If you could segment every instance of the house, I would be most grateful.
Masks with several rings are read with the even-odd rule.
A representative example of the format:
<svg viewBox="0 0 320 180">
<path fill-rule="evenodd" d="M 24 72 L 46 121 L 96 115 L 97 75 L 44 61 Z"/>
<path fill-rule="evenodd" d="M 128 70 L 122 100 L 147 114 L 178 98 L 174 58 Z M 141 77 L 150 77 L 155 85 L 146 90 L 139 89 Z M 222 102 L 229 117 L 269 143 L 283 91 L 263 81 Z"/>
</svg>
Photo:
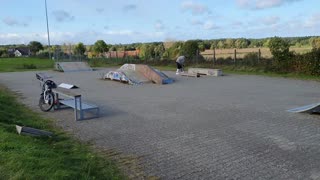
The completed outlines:
<svg viewBox="0 0 320 180">
<path fill-rule="evenodd" d="M 9 56 L 22 57 L 27 57 L 31 55 L 31 52 L 29 48 L 25 47 L 17 47 L 19 48 L 14 48 L 8 49 L 8 52 Z"/>
</svg>

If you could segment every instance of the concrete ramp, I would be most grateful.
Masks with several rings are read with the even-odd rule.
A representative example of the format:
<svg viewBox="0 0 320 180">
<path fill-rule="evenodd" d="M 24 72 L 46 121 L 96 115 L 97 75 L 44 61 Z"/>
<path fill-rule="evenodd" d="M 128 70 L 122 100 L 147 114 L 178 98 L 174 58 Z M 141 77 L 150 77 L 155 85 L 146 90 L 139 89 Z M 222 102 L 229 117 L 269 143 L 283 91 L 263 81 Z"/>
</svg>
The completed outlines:
<svg viewBox="0 0 320 180">
<path fill-rule="evenodd" d="M 200 68 L 189 68 L 188 70 L 188 74 L 197 74 L 201 75 L 214 76 L 221 76 L 223 75 L 222 70 L 218 69 L 214 69 Z"/>
<path fill-rule="evenodd" d="M 89 66 L 87 62 L 56 62 L 55 65 L 55 69 L 62 72 L 71 72 L 88 71 L 92 71 L 93 69 Z"/>
<path fill-rule="evenodd" d="M 320 103 L 315 103 L 313 104 L 312 104 L 300 107 L 294 108 L 286 111 L 289 111 L 287 112 L 300 113 L 319 113 L 320 111 Z"/>
<path fill-rule="evenodd" d="M 119 69 L 115 71 L 111 71 L 107 73 L 103 76 L 104 79 L 108 79 L 115 80 L 123 82 L 127 82 L 130 84 L 141 84 L 151 82 L 153 82 L 157 84 L 168 84 L 173 82 L 173 80 L 167 76 L 167 75 L 160 71 L 147 65 L 135 64 L 124 64 L 124 65 L 119 68 Z"/>
</svg>

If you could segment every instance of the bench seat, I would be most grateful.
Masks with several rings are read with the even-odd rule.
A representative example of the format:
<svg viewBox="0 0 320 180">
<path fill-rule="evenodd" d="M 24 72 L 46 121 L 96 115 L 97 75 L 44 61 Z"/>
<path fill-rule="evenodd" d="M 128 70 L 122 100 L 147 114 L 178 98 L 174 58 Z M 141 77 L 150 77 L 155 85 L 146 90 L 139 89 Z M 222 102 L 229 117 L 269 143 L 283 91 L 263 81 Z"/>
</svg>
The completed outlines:
<svg viewBox="0 0 320 180">
<path fill-rule="evenodd" d="M 52 90 L 55 94 L 57 101 L 57 105 L 56 103 L 55 109 L 72 108 L 74 109 L 75 119 L 75 120 L 79 120 L 88 119 L 88 118 L 85 118 L 85 113 L 89 113 L 89 110 L 92 115 L 94 115 L 89 118 L 93 118 L 99 117 L 99 107 L 95 105 L 85 102 L 82 101 L 81 96 L 81 95 L 72 91 L 60 88 L 54 88 L 56 89 L 52 89 Z M 60 99 L 61 96 L 65 97 L 65 99 Z"/>
</svg>

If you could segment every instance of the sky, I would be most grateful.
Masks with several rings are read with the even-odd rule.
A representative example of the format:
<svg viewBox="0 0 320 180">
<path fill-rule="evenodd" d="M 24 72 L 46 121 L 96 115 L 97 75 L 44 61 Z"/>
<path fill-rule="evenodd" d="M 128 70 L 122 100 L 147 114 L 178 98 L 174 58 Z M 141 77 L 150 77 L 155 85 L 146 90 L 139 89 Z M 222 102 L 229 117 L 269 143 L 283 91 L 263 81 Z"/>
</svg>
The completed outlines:
<svg viewBox="0 0 320 180">
<path fill-rule="evenodd" d="M 124 44 L 142 42 L 171 41 L 197 39 L 242 38 L 261 38 L 277 36 L 283 37 L 308 36 L 320 36 L 320 0 L 314 0 L 163 0 L 159 1 L 149 0 L 47 0 L 48 18 L 51 44 L 76 43 L 92 44 L 98 40 L 103 40 L 108 44 Z M 27 44 L 31 41 L 37 41 L 48 45 L 45 6 L 45 0 L 30 0 L 26 1 L 16 0 L 0 0 L 0 45 L 13 44 Z"/>
</svg>

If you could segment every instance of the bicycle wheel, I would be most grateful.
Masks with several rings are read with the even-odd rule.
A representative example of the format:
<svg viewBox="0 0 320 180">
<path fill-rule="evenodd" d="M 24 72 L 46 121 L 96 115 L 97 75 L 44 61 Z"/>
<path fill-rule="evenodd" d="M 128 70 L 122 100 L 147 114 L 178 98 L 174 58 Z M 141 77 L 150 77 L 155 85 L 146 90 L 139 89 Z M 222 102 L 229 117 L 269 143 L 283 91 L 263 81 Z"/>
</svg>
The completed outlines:
<svg viewBox="0 0 320 180">
<path fill-rule="evenodd" d="M 45 97 L 44 98 L 44 94 L 41 94 L 39 101 L 39 106 L 42 111 L 47 112 L 51 110 L 54 105 L 54 96 L 52 92 L 47 92 Z"/>
</svg>

